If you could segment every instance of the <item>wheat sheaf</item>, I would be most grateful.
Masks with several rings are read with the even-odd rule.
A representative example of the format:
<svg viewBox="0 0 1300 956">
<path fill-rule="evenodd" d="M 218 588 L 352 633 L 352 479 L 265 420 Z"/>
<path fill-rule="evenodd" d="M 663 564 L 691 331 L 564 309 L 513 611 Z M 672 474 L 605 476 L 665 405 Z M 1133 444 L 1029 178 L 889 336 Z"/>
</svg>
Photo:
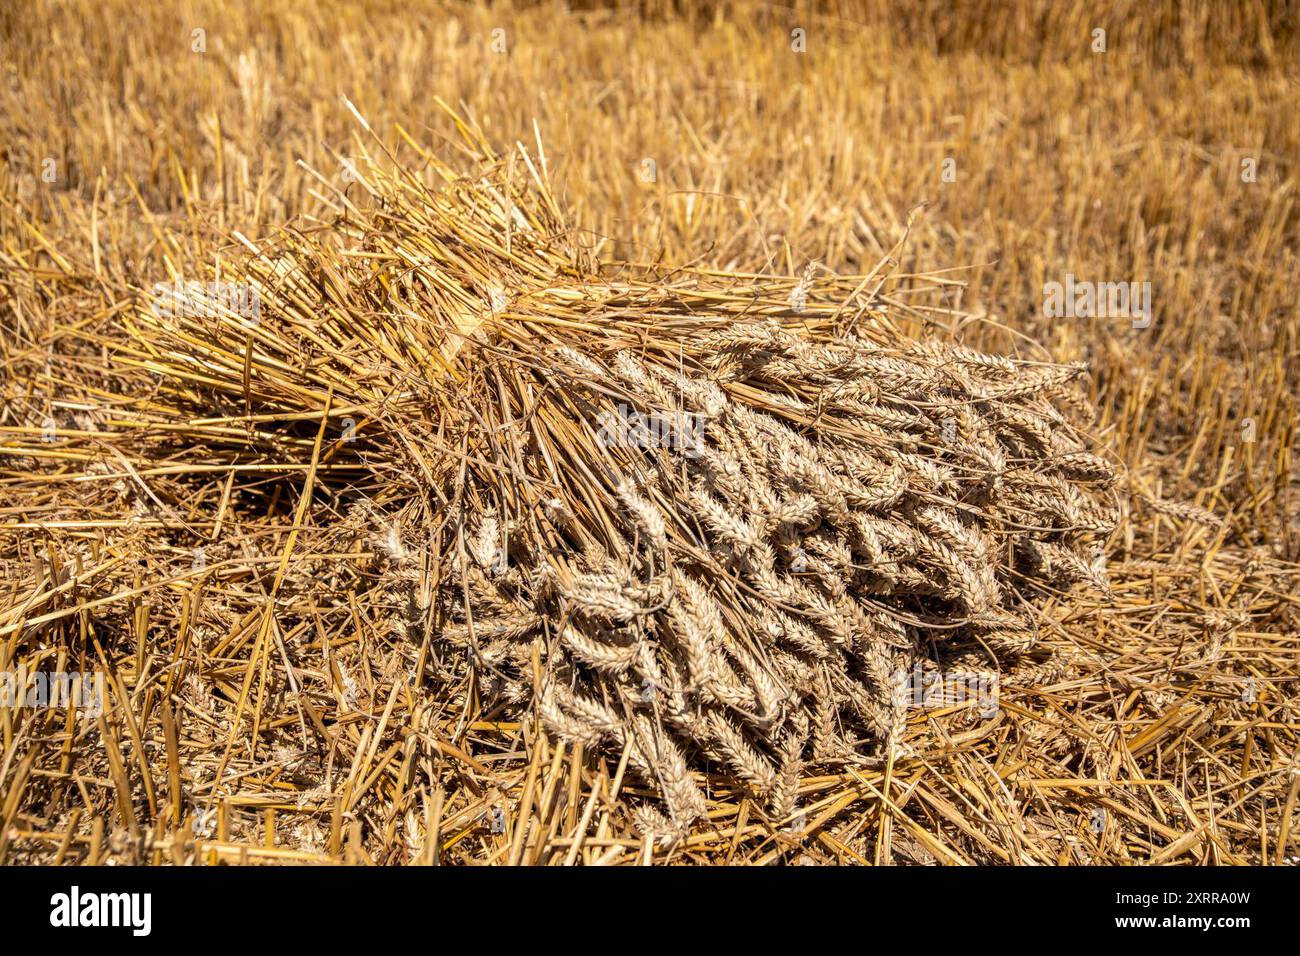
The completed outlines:
<svg viewBox="0 0 1300 956">
<path fill-rule="evenodd" d="M 418 162 L 360 151 L 355 184 L 336 189 L 337 219 L 249 247 L 241 278 L 259 290 L 262 317 L 254 330 L 234 317 L 192 321 L 140 311 L 131 326 L 155 365 L 170 364 L 192 403 L 228 402 L 327 417 L 344 408 L 359 422 L 354 440 L 330 449 L 332 469 L 349 462 L 385 491 L 357 496 L 341 525 L 372 543 L 394 632 L 429 641 L 428 677 L 462 688 L 483 711 L 538 721 L 554 739 L 626 760 L 649 796 L 635 810 L 642 829 L 665 841 L 679 838 L 705 813 L 707 781 L 720 775 L 750 790 L 775 822 L 798 812 L 797 783 L 805 765 L 868 759 L 900 742 L 908 713 L 896 676 L 919 667 L 1011 668 L 1035 650 L 1035 595 L 1079 582 L 1106 587 L 1100 548 L 1118 520 L 1114 470 L 1086 432 L 1092 417 L 1080 385 L 1085 368 L 983 354 L 938 337 L 911 339 L 899 326 L 926 320 L 924 281 L 805 272 L 800 278 L 599 268 L 561 216 L 540 151 L 498 155 L 470 124 L 459 123 L 478 163 L 468 175 L 421 151 Z M 222 438 L 245 457 L 264 438 Z"/>
</svg>

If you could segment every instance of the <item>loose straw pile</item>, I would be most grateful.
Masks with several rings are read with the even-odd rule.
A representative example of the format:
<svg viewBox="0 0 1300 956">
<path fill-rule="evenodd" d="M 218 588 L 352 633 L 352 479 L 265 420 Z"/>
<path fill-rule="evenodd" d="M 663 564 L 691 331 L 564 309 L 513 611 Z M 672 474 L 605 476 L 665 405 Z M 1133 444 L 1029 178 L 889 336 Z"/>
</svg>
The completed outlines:
<svg viewBox="0 0 1300 956">
<path fill-rule="evenodd" d="M 338 527 L 371 543 L 390 586 L 382 590 L 395 631 L 431 648 L 417 659 L 439 679 L 473 675 L 472 692 L 487 711 L 539 717 L 554 738 L 626 759 L 656 800 L 636 810 L 644 830 L 666 840 L 681 835 L 706 810 L 696 771 L 722 773 L 748 786 L 777 821 L 794 814 L 803 764 L 858 760 L 898 741 L 907 715 L 897 676 L 920 666 L 1003 668 L 1035 647 L 1034 594 L 1080 581 L 1105 587 L 1100 546 L 1117 521 L 1112 469 L 1080 430 L 1091 418 L 1077 385 L 1084 368 L 1014 360 L 905 336 L 897 323 L 922 315 L 903 279 L 821 276 L 811 269 L 801 279 L 688 273 L 612 280 L 594 267 L 565 228 L 544 169 L 522 149 L 499 158 L 469 126 L 462 127 L 482 166 L 469 178 L 421 153 L 438 186 L 391 157 L 357 161 L 359 188 L 335 193 L 338 220 L 260 244 L 239 237 L 252 253 L 240 276 L 260 293 L 261 319 L 168 317 L 141 307 L 129 322 L 142 364 L 166 370 L 161 387 L 194 417 L 239 409 L 286 423 L 278 429 L 213 427 L 201 453 L 233 461 L 312 460 L 314 474 L 353 503 Z M 332 429 L 346 415 L 348 435 Z"/>
</svg>

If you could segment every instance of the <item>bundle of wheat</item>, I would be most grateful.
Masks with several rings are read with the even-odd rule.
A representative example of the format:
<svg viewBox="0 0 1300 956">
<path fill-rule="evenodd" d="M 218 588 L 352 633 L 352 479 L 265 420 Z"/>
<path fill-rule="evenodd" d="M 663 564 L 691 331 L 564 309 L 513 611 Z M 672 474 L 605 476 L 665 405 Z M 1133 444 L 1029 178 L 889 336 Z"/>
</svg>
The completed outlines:
<svg viewBox="0 0 1300 956">
<path fill-rule="evenodd" d="M 1077 427 L 1089 414 L 1075 384 L 1083 368 L 1013 360 L 901 335 L 891 314 L 921 314 L 905 286 L 806 271 L 800 279 L 692 274 L 611 280 L 595 271 L 564 226 L 540 160 L 520 150 L 502 159 L 468 125 L 462 128 L 483 165 L 464 178 L 425 153 L 440 189 L 398 164 L 363 158 L 356 168 L 364 199 L 338 194 L 340 221 L 257 247 L 240 278 L 257 289 L 257 322 L 223 311 L 205 317 L 141 308 L 127 327 L 180 409 L 231 404 L 274 421 L 351 417 L 349 435 L 329 448 L 327 481 L 351 482 L 367 471 L 384 493 L 358 498 L 343 524 L 370 537 L 389 572 L 393 625 L 401 633 L 434 633 L 430 666 L 443 675 L 470 674 L 481 703 L 536 713 L 553 735 L 574 745 L 620 750 L 667 808 L 638 807 L 642 828 L 666 839 L 682 834 L 706 807 L 691 769 L 718 766 L 762 797 L 775 820 L 791 816 L 802 763 L 857 759 L 897 740 L 906 713 L 897 678 L 919 662 L 1009 664 L 1035 645 L 1034 589 L 1083 580 L 1105 587 L 1099 546 L 1116 522 L 1112 469 Z M 214 428 L 201 450 L 255 461 L 311 449 L 309 439 L 249 429 Z"/>
</svg>

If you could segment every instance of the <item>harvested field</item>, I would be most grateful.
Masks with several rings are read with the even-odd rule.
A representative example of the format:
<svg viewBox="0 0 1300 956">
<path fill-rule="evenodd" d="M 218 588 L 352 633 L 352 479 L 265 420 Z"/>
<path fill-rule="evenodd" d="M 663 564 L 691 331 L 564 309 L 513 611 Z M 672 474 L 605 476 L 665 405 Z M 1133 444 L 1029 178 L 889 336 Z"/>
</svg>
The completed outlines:
<svg viewBox="0 0 1300 956">
<path fill-rule="evenodd" d="M 7 863 L 726 864 L 1294 864 L 1297 854 L 1300 511 L 1296 482 L 1300 22 L 1287 4 L 830 4 L 352 4 L 62 4 L 0 12 L 0 638 L 0 861 Z"/>
</svg>

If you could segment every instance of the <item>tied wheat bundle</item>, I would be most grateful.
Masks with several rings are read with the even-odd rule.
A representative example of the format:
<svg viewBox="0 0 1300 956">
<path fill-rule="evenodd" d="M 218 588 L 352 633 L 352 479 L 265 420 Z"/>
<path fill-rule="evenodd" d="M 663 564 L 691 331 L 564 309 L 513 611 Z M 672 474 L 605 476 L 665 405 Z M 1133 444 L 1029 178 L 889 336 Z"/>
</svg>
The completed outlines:
<svg viewBox="0 0 1300 956">
<path fill-rule="evenodd" d="M 347 442 L 331 442 L 317 479 L 358 500 L 339 527 L 371 539 L 389 585 L 381 592 L 399 634 L 434 636 L 426 667 L 494 712 L 531 713 L 563 742 L 622 755 L 662 802 L 637 808 L 644 830 L 670 840 L 706 811 L 699 771 L 720 771 L 758 794 L 776 821 L 793 814 L 804 763 L 856 759 L 899 741 L 906 715 L 896 676 L 918 666 L 1009 666 L 1035 646 L 1034 594 L 1080 581 L 1105 587 L 1100 546 L 1117 519 L 1112 470 L 1081 429 L 1091 415 L 1077 387 L 1082 367 L 1015 360 L 903 335 L 895 318 L 925 318 L 922 283 L 875 281 L 806 272 L 801 279 L 692 273 L 609 278 L 571 238 L 548 184 L 543 153 L 498 156 L 471 126 L 461 126 L 481 165 L 466 177 L 422 151 L 423 170 L 365 155 L 356 164 L 359 189 L 335 193 L 339 219 L 255 245 L 240 277 L 259 293 L 260 321 L 136 311 L 128 330 L 178 408 L 236 407 L 288 422 L 328 421 L 346 412 L 358 424 Z M 252 428 L 212 430 L 201 454 L 246 462 L 302 454 L 311 441 Z"/>
</svg>

